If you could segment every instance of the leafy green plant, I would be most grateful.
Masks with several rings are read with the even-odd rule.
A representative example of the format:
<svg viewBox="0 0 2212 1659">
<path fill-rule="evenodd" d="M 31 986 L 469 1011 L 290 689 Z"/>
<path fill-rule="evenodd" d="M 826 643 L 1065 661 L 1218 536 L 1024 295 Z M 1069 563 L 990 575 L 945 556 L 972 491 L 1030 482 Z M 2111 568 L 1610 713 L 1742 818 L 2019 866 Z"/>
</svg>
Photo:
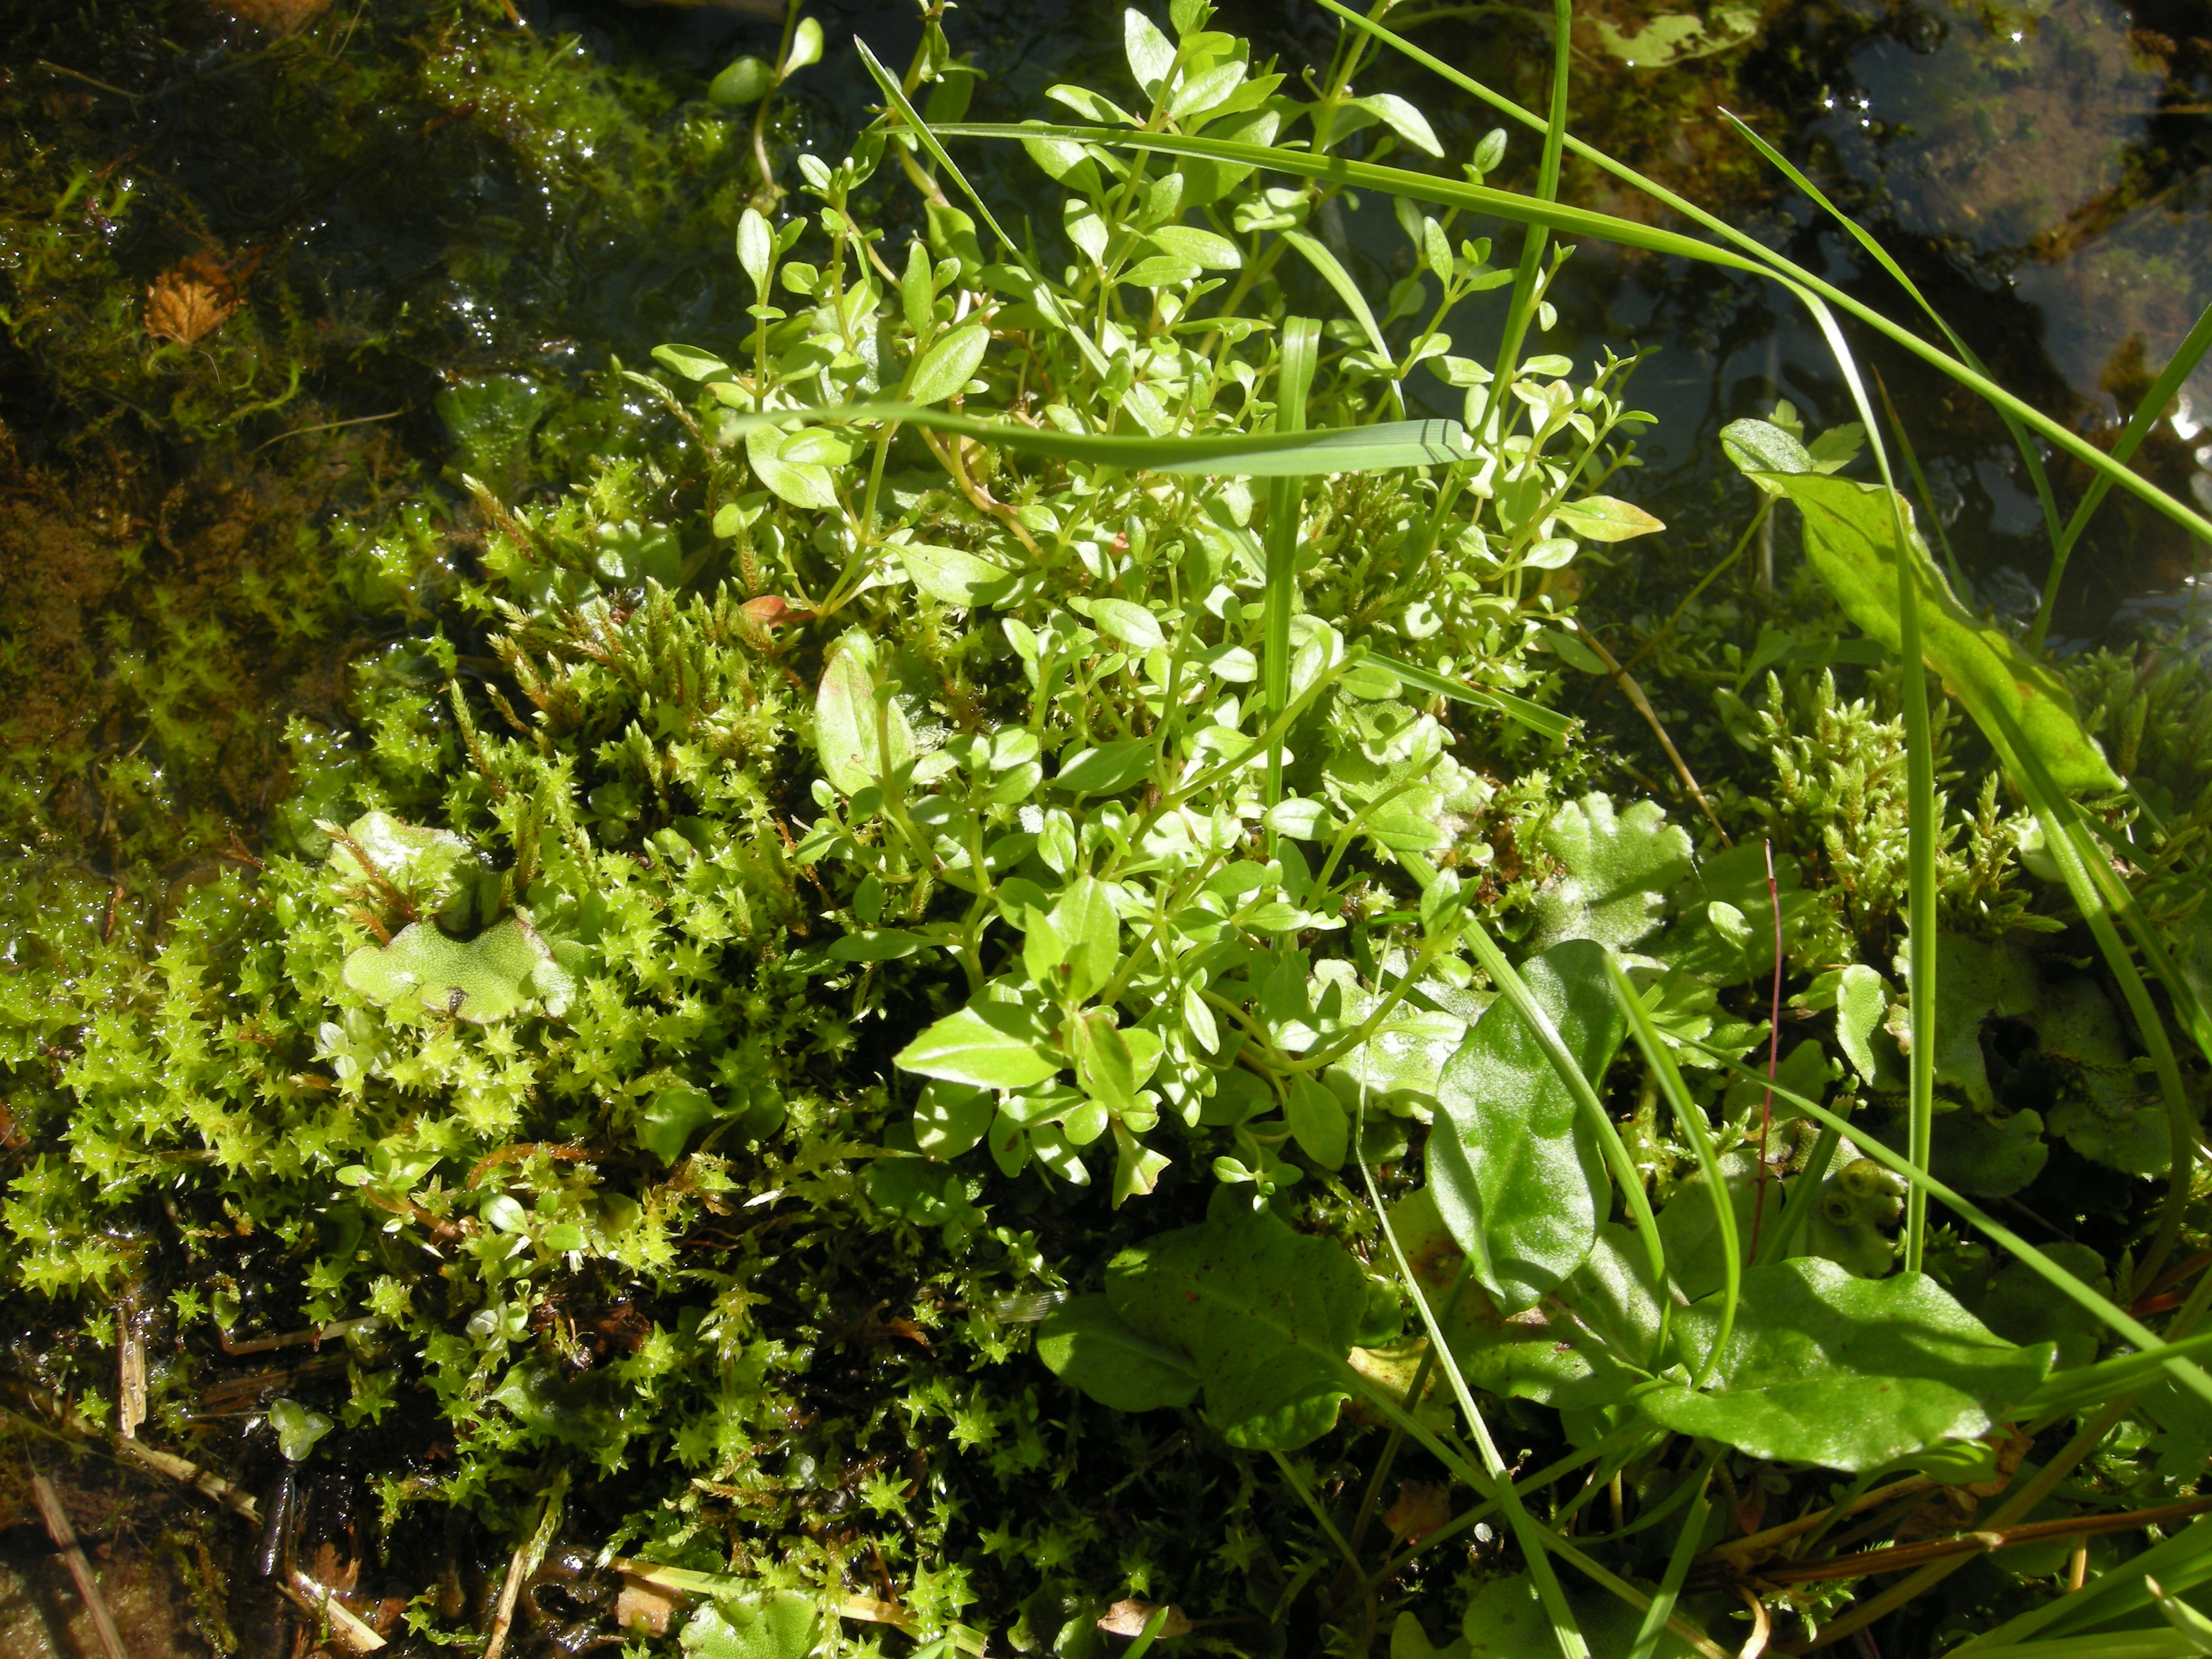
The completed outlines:
<svg viewBox="0 0 2212 1659">
<path fill-rule="evenodd" d="M 1985 1651 L 2073 1652 L 2152 1619 L 2192 1642 L 2202 1522 L 2076 1589 L 2002 1566 L 2013 1546 L 2186 1522 L 2205 1455 L 2204 1275 L 2191 1167 L 2202 1077 L 2167 1029 L 2205 1042 L 2192 857 L 2205 808 L 2181 690 L 2137 720 L 1960 605 L 1893 485 L 1844 477 L 1873 422 L 1805 442 L 1782 410 L 1723 435 L 1756 489 L 1804 520 L 1810 608 L 1868 636 L 1856 699 L 1790 641 L 1738 649 L 1711 685 L 1743 746 L 1703 845 L 1656 799 L 1617 800 L 1556 702 L 1567 673 L 1621 675 L 1583 631 L 1582 569 L 1664 526 L 1633 504 L 1632 360 L 1542 352 L 1561 233 L 1759 270 L 1893 336 L 1903 331 L 1794 267 L 1559 204 L 1571 17 L 1560 5 L 1535 194 L 1493 190 L 1504 138 L 1483 138 L 1458 180 L 1382 162 L 1443 148 L 1411 101 L 1352 88 L 1390 31 L 1358 16 L 1304 90 L 1185 0 L 1124 21 L 1127 82 L 1050 90 L 1085 125 L 962 124 L 971 73 L 933 9 L 903 76 L 860 49 L 884 109 L 837 162 L 802 154 L 787 202 L 766 165 L 767 97 L 822 46 L 795 14 L 775 62 L 727 69 L 711 97 L 755 112 L 760 187 L 735 220 L 749 309 L 556 409 L 483 387 L 452 399 L 485 548 L 456 605 L 354 677 L 351 748 L 295 733 L 302 777 L 258 860 L 186 893 L 155 951 L 80 945 L 7 979 L 4 1060 L 40 1152 L 10 1181 L 6 1265 L 29 1291 L 97 1303 L 154 1252 L 117 1218 L 159 1212 L 208 1275 L 172 1303 L 182 1335 L 345 1323 L 346 1396 L 270 1410 L 287 1467 L 434 1434 L 436 1474 L 380 1481 L 386 1533 L 422 1538 L 458 1510 L 489 1526 L 519 1588 L 588 1496 L 609 1570 L 689 1597 L 681 1650 L 796 1658 L 872 1624 L 936 1655 L 1187 1638 L 1255 1654 L 1291 1628 L 1334 1650 L 1432 1652 L 1423 1617 L 1457 1619 L 1460 1650 L 1724 1654 L 1774 1632 L 1805 1651 L 1848 1637 L 1984 1557 L 2001 1587 L 1951 1611 Z M 1992 1213 L 2060 1160 L 2169 1183 L 2120 1258 L 2033 1244 Z M 1393 196 L 1409 275 L 1377 307 L 1317 233 L 1335 196 Z M 1016 143 L 1063 205 L 1025 221 L 989 208 L 949 145 Z M 1346 314 L 1300 318 L 1271 276 L 1294 255 Z M 1511 283 L 1504 333 L 1485 362 L 1459 307 Z M 1465 220 L 1480 213 L 1531 227 L 1510 274 Z M 2045 436 L 2051 423 L 1918 341 L 1911 348 Z M 2146 753 L 2172 823 L 2122 787 Z M 578 487 L 554 500 L 515 483 L 550 459 Z M 44 1381 L 96 1398 L 72 1349 Z"/>
</svg>

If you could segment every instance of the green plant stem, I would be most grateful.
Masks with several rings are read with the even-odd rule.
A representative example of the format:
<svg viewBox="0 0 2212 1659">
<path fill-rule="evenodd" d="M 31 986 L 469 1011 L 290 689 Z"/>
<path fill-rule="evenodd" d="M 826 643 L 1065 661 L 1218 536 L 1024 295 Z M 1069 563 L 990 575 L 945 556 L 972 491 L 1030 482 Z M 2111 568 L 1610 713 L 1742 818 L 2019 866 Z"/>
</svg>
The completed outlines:
<svg viewBox="0 0 2212 1659">
<path fill-rule="evenodd" d="M 1722 1451 L 1717 1447 L 1707 1457 L 1703 1471 L 1695 1477 L 1690 1511 L 1671 1551 L 1658 1590 L 1643 1620 L 1627 1659 L 1651 1659 L 1702 1539 L 1709 1507 L 1706 1492 Z"/>
<path fill-rule="evenodd" d="M 1270 1455 L 1285 1480 L 1304 1504 L 1330 1541 L 1344 1557 L 1354 1573 L 1361 1571 L 1358 1556 L 1289 1461 L 1282 1453 L 1271 1448 Z"/>
<path fill-rule="evenodd" d="M 1659 629 L 1621 666 L 1623 673 L 1631 672 L 1665 640 L 1702 593 L 1735 562 L 1770 515 L 1778 497 L 1762 495 L 1759 506 L 1747 527 L 1723 560 L 1712 566 L 1679 604 Z"/>
</svg>

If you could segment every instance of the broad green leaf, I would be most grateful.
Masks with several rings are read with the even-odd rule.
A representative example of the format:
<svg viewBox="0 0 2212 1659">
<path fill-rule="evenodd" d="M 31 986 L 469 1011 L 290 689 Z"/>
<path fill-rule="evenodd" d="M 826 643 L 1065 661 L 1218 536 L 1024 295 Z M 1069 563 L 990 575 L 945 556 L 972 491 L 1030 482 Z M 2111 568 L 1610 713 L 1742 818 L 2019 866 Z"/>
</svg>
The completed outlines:
<svg viewBox="0 0 2212 1659">
<path fill-rule="evenodd" d="M 988 1132 L 996 1108 L 991 1093 L 971 1086 L 933 1080 L 924 1086 L 917 1101 L 914 1125 L 915 1146 L 926 1157 L 946 1161 L 973 1149 Z"/>
<path fill-rule="evenodd" d="M 1623 950 L 1645 939 L 1660 924 L 1669 890 L 1691 873 L 1692 846 L 1686 831 L 1668 823 L 1657 803 L 1641 799 L 1618 815 L 1607 796 L 1594 793 L 1562 806 L 1542 830 L 1539 843 L 1562 866 L 1562 873 L 1537 895 L 1535 942 L 1540 948 L 1569 939 L 1588 939 Z"/>
<path fill-rule="evenodd" d="M 762 484 L 790 505 L 818 512 L 835 512 L 838 505 L 830 471 L 823 465 L 788 463 L 781 459 L 784 436 L 772 422 L 764 421 L 751 426 L 746 434 L 747 457 Z"/>
<path fill-rule="evenodd" d="M 896 1058 L 902 1070 L 987 1089 L 1021 1089 L 1046 1082 L 1060 1072 L 1061 1061 L 1044 1047 L 1042 1034 L 1026 1009 L 1006 1002 L 978 1001 L 938 1021 L 917 1036 Z"/>
<path fill-rule="evenodd" d="M 1765 474 L 1809 474 L 1814 471 L 1814 461 L 1801 439 L 1794 433 L 1764 420 L 1740 419 L 1723 428 L 1720 435 L 1723 453 L 1760 490 L 1771 496 L 1783 495 L 1783 488 Z"/>
<path fill-rule="evenodd" d="M 902 544 L 896 550 L 915 586 L 945 605 L 965 608 L 976 605 L 979 593 L 1010 580 L 1014 573 L 969 552 L 924 544 Z"/>
<path fill-rule="evenodd" d="M 1119 922 L 1106 884 L 1087 874 L 1072 879 L 1049 915 L 1051 928 L 1064 944 L 1063 961 L 1067 968 L 1065 993 L 1078 1002 L 1088 999 L 1111 979 L 1119 958 Z"/>
<path fill-rule="evenodd" d="M 1412 103 L 1398 94 L 1384 93 L 1347 100 L 1351 106 L 1371 114 L 1411 146 L 1433 157 L 1440 158 L 1445 154 L 1427 119 Z"/>
<path fill-rule="evenodd" d="M 816 1644 L 820 1613 L 812 1597 L 786 1589 L 757 1596 L 723 1596 L 693 1614 L 680 1635 L 680 1647 L 690 1659 L 805 1659 Z"/>
<path fill-rule="evenodd" d="M 869 403 L 732 416 L 731 428 L 748 433 L 748 452 L 761 470 L 753 434 L 787 422 L 897 422 L 964 435 L 1008 451 L 1080 463 L 1181 475 L 1214 477 L 1301 477 L 1450 464 L 1471 459 L 1472 447 L 1461 423 L 1447 420 L 1383 422 L 1364 426 L 1231 436 L 1162 437 L 1085 434 L 975 418 L 909 403 Z M 833 496 L 821 505 L 826 511 L 836 505 Z M 813 505 L 786 495 L 796 505 Z"/>
<path fill-rule="evenodd" d="M 716 75 L 709 84 L 707 95 L 710 102 L 721 108 L 740 108 L 758 102 L 775 85 L 775 73 L 769 64 L 758 57 L 747 54 L 736 58 Z"/>
<path fill-rule="evenodd" d="M 1296 1234 L 1271 1212 L 1218 1218 L 1149 1240 L 1119 1255 L 1108 1267 L 1106 1294 L 1129 1328 L 1182 1357 L 1202 1382 L 1206 1416 L 1235 1447 L 1288 1450 L 1307 1444 L 1335 1425 L 1340 1404 L 1357 1385 L 1346 1359 L 1367 1310 L 1367 1283 L 1357 1262 L 1334 1241 Z"/>
<path fill-rule="evenodd" d="M 1188 1405 L 1198 1395 L 1199 1377 L 1179 1353 L 1137 1334 L 1120 1316 L 1105 1294 L 1095 1293 L 1077 1297 L 1054 1309 L 1040 1327 L 1035 1345 L 1038 1358 L 1055 1376 L 1112 1409 L 1133 1412 Z"/>
<path fill-rule="evenodd" d="M 343 976 L 352 989 L 381 1006 L 409 1002 L 422 1010 L 480 1024 L 510 1018 L 539 1001 L 552 1014 L 564 1011 L 574 988 L 572 979 L 528 921 L 518 913 L 465 942 L 453 939 L 430 922 L 415 922 L 402 929 L 386 946 L 362 946 L 346 958 Z"/>
<path fill-rule="evenodd" d="M 1087 1094 L 1117 1117 L 1135 1109 L 1135 1066 L 1127 1044 L 1110 1011 L 1094 1007 L 1068 1024 L 1067 1039 L 1073 1055 L 1078 1079 Z"/>
<path fill-rule="evenodd" d="M 1876 1081 L 1879 1069 L 1871 1039 L 1888 1011 L 1888 987 L 1878 971 L 1863 964 L 1853 963 L 1842 969 L 1838 984 L 1836 1010 L 1838 1045 L 1863 1079 L 1870 1085 Z"/>
<path fill-rule="evenodd" d="M 1642 508 L 1609 495 L 1594 495 L 1563 503 L 1556 509 L 1558 518 L 1575 532 L 1592 540 L 1613 544 L 1666 529 L 1664 524 Z"/>
<path fill-rule="evenodd" d="M 913 738 L 908 721 L 894 699 L 884 708 L 879 726 L 873 642 L 857 630 L 843 638 L 829 656 L 817 691 L 815 713 L 817 752 L 823 775 L 838 791 L 848 796 L 874 782 L 888 767 L 896 768 L 913 757 Z"/>
<path fill-rule="evenodd" d="M 1701 1394 L 1674 1383 L 1640 1396 L 1644 1414 L 1675 1431 L 1720 1440 L 1758 1457 L 1802 1462 L 1856 1474 L 1945 1440 L 1979 1437 L 2040 1383 L 2052 1360 L 2051 1344 L 2018 1346 L 1993 1334 L 1923 1273 L 1865 1280 L 1819 1258 L 1799 1258 L 1750 1269 L 1743 1276 L 1741 1310 L 1728 1350 L 1717 1357 L 1714 1391 Z M 1677 1315 L 1674 1328 L 1695 1369 L 1702 1369 L 1719 1319 L 1718 1297 L 1704 1298 Z"/>
<path fill-rule="evenodd" d="M 1218 233 L 1194 227 L 1171 225 L 1159 227 L 1147 233 L 1148 239 L 1168 255 L 1206 270 L 1235 270 L 1242 267 L 1243 255 L 1233 241 Z"/>
<path fill-rule="evenodd" d="M 1107 599 L 1092 601 L 1090 617 L 1102 632 L 1122 644 L 1141 652 L 1159 648 L 1167 642 L 1158 619 L 1145 606 L 1125 600 Z"/>
<path fill-rule="evenodd" d="M 819 20 L 811 17 L 803 17 L 793 30 L 790 49 L 781 66 L 781 75 L 786 77 L 821 60 L 823 46 L 823 31 Z"/>
<path fill-rule="evenodd" d="M 2057 787 L 2069 792 L 2105 793 L 2121 787 L 2098 746 L 2081 727 L 2065 684 L 2000 629 L 1980 621 L 1960 604 L 1917 534 L 1910 505 L 1899 499 L 1894 507 L 1905 526 L 1910 566 L 1917 586 L 1925 660 L 1981 726 L 2002 739 L 2009 726 L 2032 747 Z M 1899 644 L 1896 529 L 1889 493 L 1881 487 L 1820 474 L 1767 471 L 1753 476 L 1781 489 L 1804 514 L 1806 556 L 1856 626 L 1893 652 Z"/>
<path fill-rule="evenodd" d="M 1164 81 L 1175 64 L 1176 48 L 1164 34 L 1140 12 L 1133 7 L 1124 9 L 1124 47 L 1131 71 L 1139 87 L 1150 97 L 1158 97 L 1164 89 Z"/>
<path fill-rule="evenodd" d="M 695 1085 L 681 1082 L 659 1090 L 639 1110 L 633 1126 L 632 1135 L 641 1147 L 655 1154 L 665 1165 L 672 1166 L 680 1158 L 693 1133 L 720 1115 L 710 1095 Z"/>
<path fill-rule="evenodd" d="M 775 254 L 776 234 L 765 217 L 755 209 L 747 207 L 740 217 L 736 240 L 736 252 L 739 264 L 758 289 L 765 289 L 769 278 Z"/>
<path fill-rule="evenodd" d="M 719 358 L 683 345 L 664 344 L 654 349 L 652 354 L 655 360 L 672 371 L 695 381 L 702 381 L 729 374 L 729 366 Z"/>
<path fill-rule="evenodd" d="M 1052 781 L 1057 787 L 1074 793 L 1106 795 L 1116 793 L 1133 786 L 1150 772 L 1152 763 L 1152 743 L 1147 738 L 1118 740 L 1082 750 L 1069 757 Z"/>
<path fill-rule="evenodd" d="M 1503 998 L 1485 1012 L 1438 1079 L 1437 1096 L 1443 1112 L 1429 1145 L 1428 1181 L 1449 1233 L 1471 1259 L 1473 1278 L 1507 1314 L 1528 1308 L 1569 1279 L 1589 1256 L 1612 1197 L 1604 1151 L 1533 1030 Z M 1605 969 L 1603 946 L 1572 939 L 1528 961 L 1520 969 L 1538 1006 L 1547 1014 L 1583 1075 L 1596 1084 L 1623 1040 L 1626 1026 Z"/>
<path fill-rule="evenodd" d="M 1301 1073 L 1289 1085 L 1285 1118 L 1298 1147 L 1325 1170 L 1340 1170 L 1349 1149 L 1350 1119 L 1340 1100 L 1330 1087 Z"/>
<path fill-rule="evenodd" d="M 267 1419 L 278 1436 L 280 1454 L 289 1462 L 300 1462 L 307 1457 L 314 1445 L 333 1429 L 331 1419 L 289 1398 L 279 1398 L 270 1403 Z"/>
<path fill-rule="evenodd" d="M 912 402 L 925 405 L 938 403 L 963 390 L 981 364 L 989 341 L 989 328 L 978 322 L 954 331 L 933 344 L 915 363 L 906 390 Z"/>
</svg>

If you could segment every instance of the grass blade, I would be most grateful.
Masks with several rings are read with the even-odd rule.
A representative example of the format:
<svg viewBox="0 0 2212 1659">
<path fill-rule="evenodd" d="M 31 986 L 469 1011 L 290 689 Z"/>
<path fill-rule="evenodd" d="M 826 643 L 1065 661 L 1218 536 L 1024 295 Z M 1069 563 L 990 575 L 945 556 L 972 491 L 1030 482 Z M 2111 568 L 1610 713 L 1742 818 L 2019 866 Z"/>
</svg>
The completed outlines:
<svg viewBox="0 0 2212 1659">
<path fill-rule="evenodd" d="M 1703 1473 L 1695 1477 L 1696 1492 L 1680 1531 L 1673 1547 L 1657 1592 L 1646 1613 L 1627 1659 L 1651 1659 L 1703 1536 L 1709 1506 L 1706 1493 L 1721 1451 L 1717 1449 L 1708 1456 Z"/>
<path fill-rule="evenodd" d="M 1384 337 L 1363 293 L 1345 267 L 1328 248 L 1313 236 L 1297 229 L 1286 229 L 1280 233 L 1285 241 L 1303 256 L 1341 300 L 1362 329 L 1376 356 L 1387 359 L 1390 355 Z"/>
<path fill-rule="evenodd" d="M 1741 119 L 1724 108 L 1720 112 L 1769 161 L 1820 207 L 1842 225 L 1875 260 L 1904 289 L 1937 326 L 1963 362 L 1984 375 L 1990 371 L 1875 237 L 1856 221 L 1838 209 L 1791 163 Z M 2001 407 L 1997 411 L 2025 462 L 2055 549 L 2061 537 L 2056 503 L 2042 459 L 2017 420 Z"/>
<path fill-rule="evenodd" d="M 1649 240 L 1628 234 L 1642 230 L 1630 222 L 1507 195 L 1508 208 L 1479 204 L 1457 194 L 1473 190 L 1487 198 L 1507 193 L 1434 180 L 1455 194 L 1423 198 L 1519 221 L 1541 215 L 1555 231 L 1599 236 L 1655 252 L 1680 253 L 1729 268 L 1757 270 L 1796 283 L 1862 321 L 2013 417 L 2040 436 L 2175 520 L 2200 539 L 2212 541 L 2212 523 L 2140 477 L 2075 434 L 1972 369 L 1721 219 L 1586 143 L 1567 135 L 1565 150 L 1662 204 L 1741 252 L 1740 256 L 1666 232 L 1650 233 Z M 1549 125 L 1543 118 L 1337 0 L 1316 0 L 1321 6 L 1523 125 L 1541 131 Z M 1362 187 L 1389 191 L 1392 186 L 1370 178 L 1358 181 Z M 1254 163 L 1287 171 L 1304 171 L 1276 160 Z"/>
<path fill-rule="evenodd" d="M 1425 667 L 1375 652 L 1368 661 L 1383 668 L 1407 684 L 1427 693 L 1504 714 L 1540 735 L 1554 740 L 1565 738 L 1574 730 L 1574 720 L 1543 706 L 1510 693 L 1465 684 Z"/>
<path fill-rule="evenodd" d="M 1030 278 L 1031 298 L 1042 312 L 1073 340 L 1093 373 L 1103 376 L 1111 369 L 1104 356 L 1085 331 L 1063 311 L 1056 289 L 1044 280 L 1023 250 L 1000 226 L 976 190 L 954 162 L 934 132 L 912 106 L 896 76 L 892 76 L 863 40 L 855 35 L 853 41 L 863 64 L 904 125 L 930 156 L 955 182 L 1018 268 Z"/>
<path fill-rule="evenodd" d="M 1265 549 L 1262 683 L 1269 713 L 1279 716 L 1289 701 L 1290 624 L 1296 601 L 1296 562 L 1300 528 L 1301 482 L 1290 476 L 1278 476 L 1271 486 Z M 1279 438 L 1294 438 L 1304 432 L 1307 399 L 1317 359 L 1319 325 L 1313 319 L 1289 317 L 1283 322 L 1274 430 Z M 1270 808 L 1280 800 L 1283 745 L 1279 739 L 1270 747 L 1267 758 L 1265 801 Z"/>
<path fill-rule="evenodd" d="M 888 401 L 779 410 L 738 416 L 730 425 L 739 434 L 755 426 L 800 422 L 833 424 L 895 422 L 968 436 L 1012 453 L 1181 476 L 1297 477 L 1423 465 L 1446 465 L 1467 459 L 1469 441 L 1458 422 L 1433 419 L 1254 434 L 1159 438 L 1077 434 L 959 415 L 933 406 Z"/>
<path fill-rule="evenodd" d="M 1616 995 L 1628 1019 L 1631 1030 L 1680 1127 L 1689 1138 L 1712 1201 L 1723 1256 L 1723 1299 L 1717 1332 L 1701 1371 L 1692 1379 L 1692 1388 L 1702 1388 L 1729 1346 L 1741 1297 L 1742 1258 L 1734 1207 L 1702 1113 L 1692 1098 L 1646 1008 L 1613 952 L 1607 951 L 1605 959 Z M 1669 1289 L 1662 1278 L 1656 1289 L 1662 1304 L 1669 1297 Z"/>
<path fill-rule="evenodd" d="M 2147 1285 L 2156 1277 L 2176 1244 L 2190 1195 L 2196 1152 L 2196 1121 L 2161 1017 L 2115 925 L 2103 890 L 2090 872 L 2092 864 L 2110 864 L 2081 829 L 2035 751 L 2001 708 L 1993 709 L 2002 729 L 1986 732 L 2008 773 L 2021 788 L 2044 830 L 2045 845 L 2118 984 L 2159 1079 L 2168 1116 L 2170 1165 L 2167 1195 L 2157 1235 L 2136 1269 L 2136 1285 Z M 2174 974 L 2168 984 L 2183 982 Z"/>
<path fill-rule="evenodd" d="M 1549 228 L 1540 222 L 1533 222 L 1525 236 L 1506 320 L 1493 369 L 1491 393 L 1483 425 L 1492 437 L 1502 435 L 1498 423 L 1505 408 L 1506 388 L 1514 378 L 1528 323 L 1536 306 Z M 1553 203 L 1557 199 L 1568 111 L 1571 13 L 1571 0 L 1554 0 L 1553 58 L 1549 106 L 1536 194 L 1539 200 Z"/>
</svg>

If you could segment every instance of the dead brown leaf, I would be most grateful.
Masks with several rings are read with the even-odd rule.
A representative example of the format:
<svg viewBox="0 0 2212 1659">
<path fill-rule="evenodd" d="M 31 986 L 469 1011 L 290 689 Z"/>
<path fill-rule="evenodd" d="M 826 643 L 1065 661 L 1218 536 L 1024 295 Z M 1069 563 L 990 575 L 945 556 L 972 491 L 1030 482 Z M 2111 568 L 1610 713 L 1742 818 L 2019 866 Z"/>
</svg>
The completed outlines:
<svg viewBox="0 0 2212 1659">
<path fill-rule="evenodd" d="M 1158 1605 L 1132 1598 L 1115 1603 L 1097 1621 L 1097 1629 L 1108 1634 L 1132 1637 L 1140 1635 L 1160 1608 Z M 1166 1608 L 1166 1617 L 1158 1639 L 1171 1640 L 1188 1633 L 1192 1627 L 1191 1622 L 1180 1608 L 1170 1604 Z"/>
<path fill-rule="evenodd" d="M 1401 1545 L 1413 1545 L 1443 1528 L 1451 1519 L 1448 1495 L 1442 1489 L 1415 1482 L 1402 1483 L 1393 1505 L 1382 1517 L 1385 1527 Z"/>
<path fill-rule="evenodd" d="M 152 337 L 192 346 L 217 330 L 244 305 L 244 283 L 261 260 L 259 251 L 229 264 L 205 252 L 189 255 L 170 270 L 161 274 L 149 289 L 145 317 L 146 331 Z"/>
</svg>

